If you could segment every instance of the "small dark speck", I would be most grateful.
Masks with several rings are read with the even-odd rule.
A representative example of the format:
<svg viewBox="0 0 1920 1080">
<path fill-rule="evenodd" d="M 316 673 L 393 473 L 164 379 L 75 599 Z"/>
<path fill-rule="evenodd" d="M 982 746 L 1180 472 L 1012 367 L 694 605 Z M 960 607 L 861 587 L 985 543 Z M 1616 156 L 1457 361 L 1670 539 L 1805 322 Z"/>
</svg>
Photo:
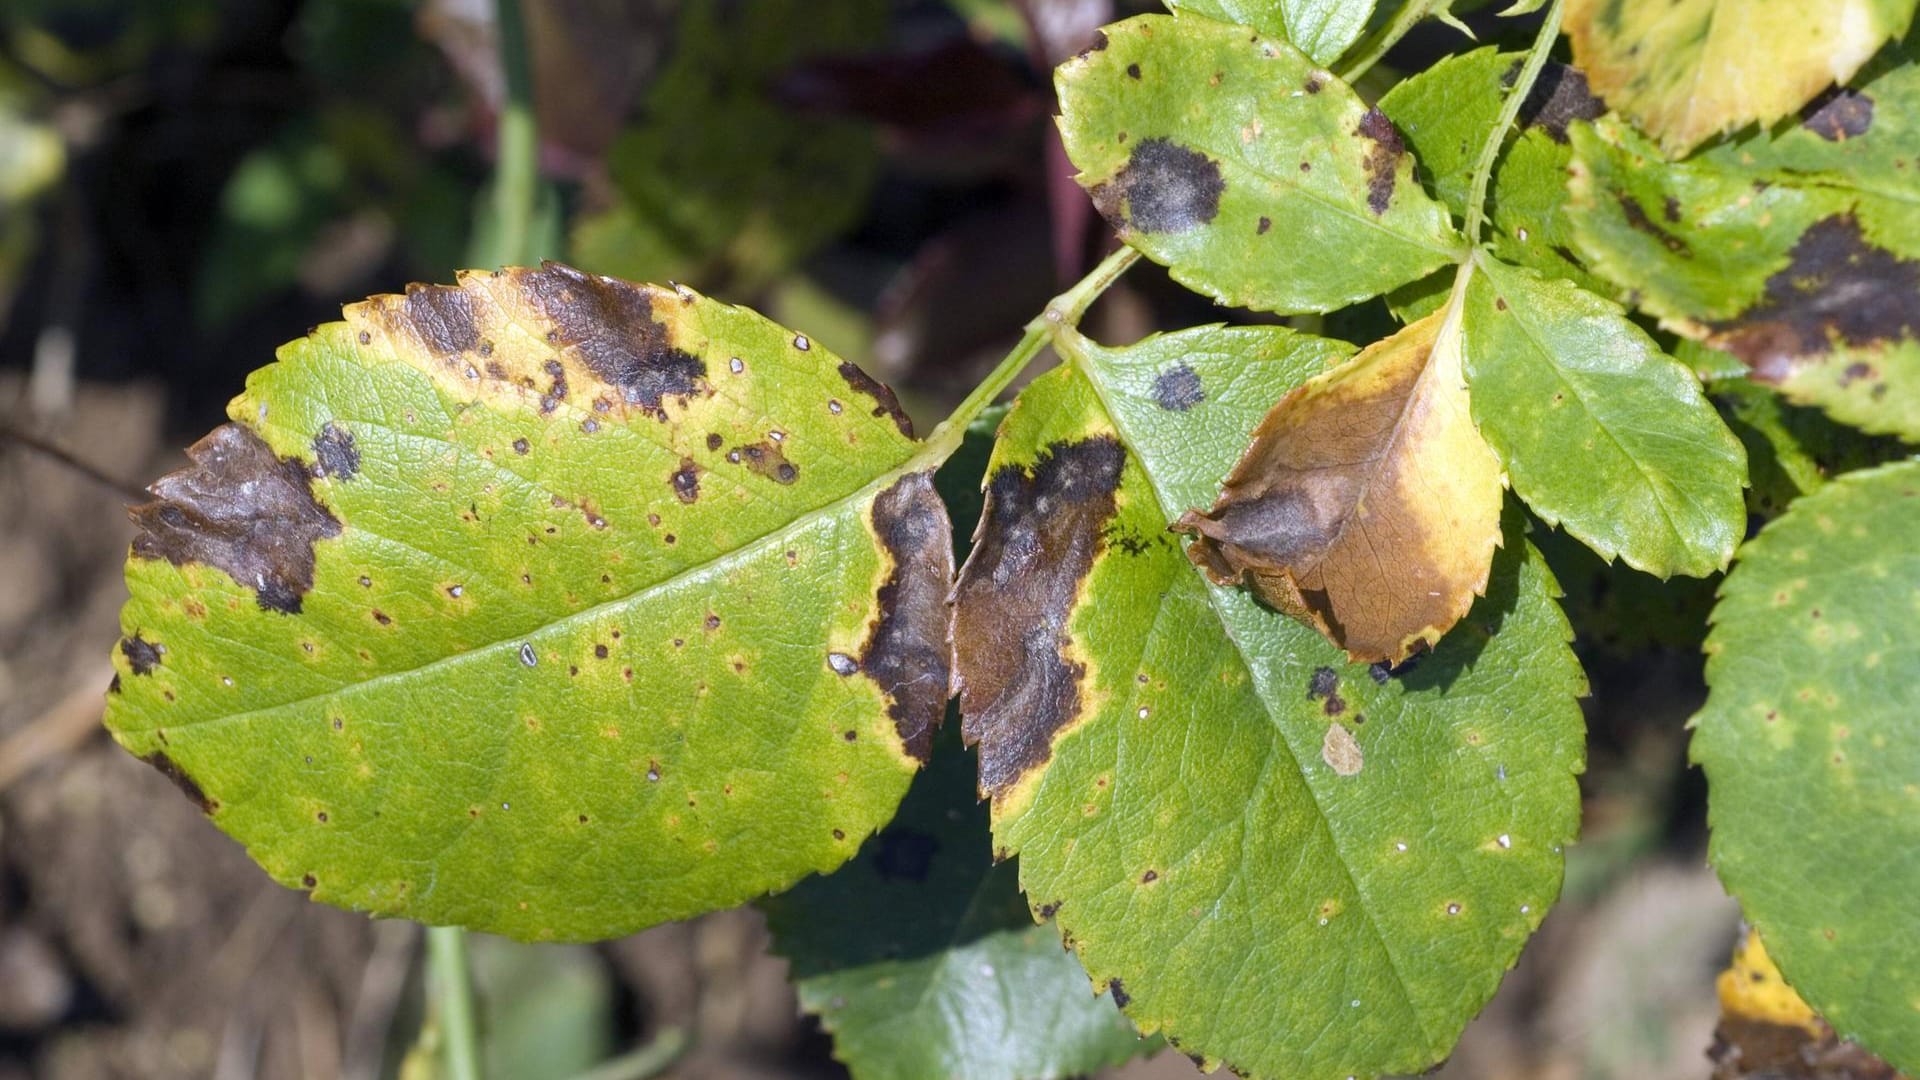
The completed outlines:
<svg viewBox="0 0 1920 1080">
<path fill-rule="evenodd" d="M 1140 66 L 1136 63 L 1127 65 L 1126 72 L 1129 77 L 1138 81 L 1142 76 Z"/>
<path fill-rule="evenodd" d="M 308 872 L 308 874 L 303 875 L 302 882 L 303 886 L 308 889 L 314 889 L 318 884 L 316 876 Z"/>
<path fill-rule="evenodd" d="M 1270 218 L 1266 216 L 1261 216 L 1258 220 L 1256 231 L 1258 235 L 1265 235 L 1270 229 L 1272 224 Z"/>
<path fill-rule="evenodd" d="M 537 665 L 537 657 L 531 643 L 522 643 L 519 650 L 519 657 L 523 665 L 531 668 Z"/>
<path fill-rule="evenodd" d="M 525 455 L 529 453 L 530 449 L 530 443 L 524 438 L 519 438 L 514 441 L 512 445 L 515 452 L 520 455 Z"/>
<path fill-rule="evenodd" d="M 724 441 L 721 435 L 717 433 L 709 433 L 706 438 L 706 443 L 707 447 L 710 451 L 719 449 Z"/>
<path fill-rule="evenodd" d="M 711 630 L 720 628 L 721 620 L 717 614 L 709 613 L 705 619 L 705 624 L 707 628 Z"/>
<path fill-rule="evenodd" d="M 609 655 L 609 648 L 604 644 L 596 644 L 594 651 L 596 658 L 601 659 L 606 659 Z"/>
<path fill-rule="evenodd" d="M 844 831 L 836 828 L 832 830 L 832 836 L 837 841 L 844 841 L 846 837 Z"/>
</svg>

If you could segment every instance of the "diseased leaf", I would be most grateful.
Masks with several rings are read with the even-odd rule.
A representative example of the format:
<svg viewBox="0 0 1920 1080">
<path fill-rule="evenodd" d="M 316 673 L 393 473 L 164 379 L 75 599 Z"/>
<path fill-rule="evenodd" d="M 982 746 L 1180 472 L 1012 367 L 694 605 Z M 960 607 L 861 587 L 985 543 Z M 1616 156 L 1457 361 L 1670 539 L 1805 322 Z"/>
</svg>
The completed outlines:
<svg viewBox="0 0 1920 1080">
<path fill-rule="evenodd" d="M 1766 125 L 1795 111 L 1835 82 L 1846 83 L 1888 40 L 1904 34 L 1914 15 L 1915 0 L 1805 0 L 1795 3 L 1767 3 L 1750 0 L 1568 0 L 1564 25 L 1572 44 L 1575 64 L 1590 75 L 1596 91 L 1654 135 L 1671 156 L 1680 156 L 1709 137 L 1758 121 Z"/>
<path fill-rule="evenodd" d="M 1096 205 L 1125 241 L 1169 268 L 1177 281 L 1228 304 L 1282 312 L 1329 311 L 1384 292 L 1454 260 L 1459 242 L 1444 212 L 1414 181 L 1413 163 L 1391 121 L 1284 41 L 1211 19 L 1141 16 L 1105 28 L 1106 44 L 1070 60 L 1056 71 L 1064 145 Z"/>
<path fill-rule="evenodd" d="M 1466 296 L 1463 349 L 1473 415 L 1488 442 L 1498 451 L 1515 491 L 1545 520 L 1566 529 L 1601 555 L 1663 578 L 1676 574 L 1700 577 L 1725 568 L 1744 532 L 1745 452 L 1703 395 L 1691 371 L 1666 354 L 1615 305 L 1572 284 L 1487 258 L 1479 262 Z"/>
<path fill-rule="evenodd" d="M 1546 572 L 1510 517 L 1505 550 L 1496 553 L 1486 599 L 1432 653 L 1399 668 L 1356 666 L 1313 630 L 1264 608 L 1242 589 L 1207 585 L 1166 530 L 1180 509 L 1208 499 L 1274 398 L 1345 357 L 1351 347 L 1277 328 L 1203 327 L 1112 350 L 1068 340 L 1074 364 L 1032 382 L 1004 423 L 987 483 L 988 512 L 956 590 L 956 661 L 966 736 L 978 746 L 998 844 L 1019 858 L 1020 878 L 1037 913 L 1051 915 L 1092 973 L 1142 1030 L 1164 1032 L 1176 1047 L 1258 1078 L 1418 1072 L 1446 1054 L 1557 893 L 1563 845 L 1577 826 L 1581 680 Z"/>
<path fill-rule="evenodd" d="M 1286 40 L 1315 63 L 1330 67 L 1356 42 L 1366 28 L 1375 6 L 1373 0 L 1166 0 L 1170 10 L 1201 15 L 1218 20 L 1246 25 L 1265 34 Z"/>
<path fill-rule="evenodd" d="M 1262 421 L 1209 511 L 1186 511 L 1173 528 L 1196 537 L 1187 554 L 1216 584 L 1246 585 L 1266 603 L 1313 626 L 1359 661 L 1403 661 L 1417 646 L 1431 645 L 1461 618 L 1486 586 L 1489 561 L 1500 538 L 1502 479 L 1499 462 L 1470 419 L 1458 334 L 1438 312 L 1289 391 Z"/>
<path fill-rule="evenodd" d="M 1691 753 L 1709 780 L 1710 859 L 1794 987 L 1845 1038 L 1853 1038 L 1909 1073 L 1919 1070 L 1920 924 L 1912 898 L 1920 888 L 1920 796 L 1919 682 L 1915 678 L 1913 624 L 1920 611 L 1920 554 L 1907 540 L 1920 534 L 1920 462 L 1908 461 L 1845 475 L 1804 498 L 1747 544 L 1723 588 L 1706 648 L 1709 700 L 1696 721 Z"/>
<path fill-rule="evenodd" d="M 930 484 L 938 453 L 914 441 L 888 390 L 803 336 L 690 291 L 632 285 L 548 263 L 370 299 L 286 348 L 228 408 L 232 420 L 193 448 L 194 466 L 156 482 L 126 571 L 131 594 L 106 723 L 124 747 L 176 778 L 276 879 L 340 906 L 533 938 L 597 939 L 743 901 L 844 861 L 890 815 L 927 748 L 946 699 L 945 597 L 951 564 L 948 520 Z"/>
<path fill-rule="evenodd" d="M 1815 409 L 1790 404 L 1768 390 L 1742 377 L 1711 381 L 1708 392 L 1733 431 L 1746 447 L 1749 464 L 1748 512 L 1760 519 L 1770 519 L 1785 511 L 1795 499 L 1823 487 L 1835 475 L 1904 458 L 1911 452 L 1895 438 L 1869 436 L 1834 422 Z"/>
<path fill-rule="evenodd" d="M 940 736 L 932 762 L 903 800 L 899 815 L 851 861 L 829 877 L 811 879 L 764 903 L 777 950 L 789 959 L 802 1008 L 817 1015 L 834 1039 L 836 1057 L 864 1080 L 964 1077 L 970 1080 L 1039 1080 L 1088 1074 L 1160 1047 L 1159 1039 L 1142 1039 L 1106 995 L 1095 996 L 1087 975 L 1049 927 L 1035 925 L 1020 895 L 1014 864 L 994 861 L 986 810 L 974 796 L 975 759 L 954 733 Z"/>
<path fill-rule="evenodd" d="M 1735 952 L 1731 966 L 1718 977 L 1717 990 L 1722 1013 L 1708 1057 L 1714 1062 L 1713 1080 L 1899 1080 L 1893 1068 L 1855 1044 L 1843 1042 L 1784 981 L 1756 933 L 1749 930 Z"/>
<path fill-rule="evenodd" d="M 1672 329 L 1739 357 L 1758 380 L 1775 386 L 1793 402 L 1818 405 L 1843 422 L 1874 432 L 1920 438 L 1920 245 L 1920 217 L 1910 165 L 1894 153 L 1911 155 L 1914 140 L 1904 115 L 1920 109 L 1920 69 L 1909 64 L 1875 80 L 1859 91 L 1860 100 L 1880 102 L 1855 134 L 1829 137 L 1803 125 L 1770 141 L 1757 138 L 1678 164 L 1663 163 L 1647 140 L 1616 120 L 1575 128 L 1571 216 L 1580 253 L 1596 271 L 1633 291 L 1639 305 Z"/>
</svg>

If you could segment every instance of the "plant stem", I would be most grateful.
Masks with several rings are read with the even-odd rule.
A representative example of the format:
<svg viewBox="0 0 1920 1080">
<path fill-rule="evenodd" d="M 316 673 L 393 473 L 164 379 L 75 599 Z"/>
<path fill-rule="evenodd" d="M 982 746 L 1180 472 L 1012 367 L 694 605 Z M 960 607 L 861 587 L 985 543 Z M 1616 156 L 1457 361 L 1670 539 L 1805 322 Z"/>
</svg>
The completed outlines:
<svg viewBox="0 0 1920 1080">
<path fill-rule="evenodd" d="M 480 1080 L 478 1033 L 465 933 L 460 927 L 428 927 L 427 932 L 430 1007 L 443 1041 L 448 1080 Z"/>
<path fill-rule="evenodd" d="M 40 454 L 99 486 L 116 494 L 131 504 L 140 504 L 150 501 L 154 496 L 135 485 L 124 483 L 49 441 L 8 426 L 0 426 L 0 443 L 11 442 L 23 448 Z"/>
<path fill-rule="evenodd" d="M 1486 217 L 1486 194 L 1493 170 L 1508 131 L 1532 89 L 1557 37 L 1561 20 L 1562 0 L 1552 0 L 1520 75 L 1510 89 L 1494 127 L 1488 134 L 1475 168 L 1467 204 L 1466 238 L 1470 249 L 1478 246 L 1480 233 Z"/>
<path fill-rule="evenodd" d="M 1061 329 L 1075 327 L 1093 302 L 1139 258 L 1136 250 L 1123 246 L 1105 259 L 1077 283 L 1048 303 L 1042 313 L 1027 324 L 1023 336 L 1013 349 L 927 438 L 928 447 L 936 452 L 949 452 L 958 446 L 968 425 L 988 405 L 1054 340 Z"/>
<path fill-rule="evenodd" d="M 498 120 L 497 147 L 493 194 L 497 247 L 493 264 L 522 264 L 531 261 L 531 237 L 538 196 L 538 140 L 530 61 L 520 0 L 495 0 L 496 31 L 505 95 Z"/>
<path fill-rule="evenodd" d="M 676 1026 L 660 1030 L 652 1042 L 631 1052 L 612 1059 L 577 1077 L 576 1080 L 644 1080 L 659 1075 L 671 1067 L 690 1046 L 691 1041 L 686 1032 Z"/>
<path fill-rule="evenodd" d="M 1350 85 L 1371 68 L 1403 37 L 1430 13 L 1436 4 L 1436 0 L 1408 0 L 1400 9 L 1393 20 L 1360 44 L 1358 54 L 1335 73 L 1344 82 Z"/>
</svg>

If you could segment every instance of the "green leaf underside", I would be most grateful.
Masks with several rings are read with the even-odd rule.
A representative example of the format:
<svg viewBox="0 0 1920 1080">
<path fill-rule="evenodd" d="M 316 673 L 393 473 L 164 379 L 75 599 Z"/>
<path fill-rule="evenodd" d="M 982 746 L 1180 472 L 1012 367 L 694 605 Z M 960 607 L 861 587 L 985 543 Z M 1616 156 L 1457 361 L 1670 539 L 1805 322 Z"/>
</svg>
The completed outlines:
<svg viewBox="0 0 1920 1080">
<path fill-rule="evenodd" d="M 1374 9 L 1373 0 L 1167 0 L 1168 9 L 1251 27 L 1264 34 L 1286 40 L 1315 63 L 1331 67 L 1364 32 Z"/>
<path fill-rule="evenodd" d="M 1412 158 L 1384 114 L 1367 108 L 1350 89 L 1284 42 L 1238 26 L 1194 17 L 1140 16 L 1105 28 L 1105 44 L 1067 62 L 1056 71 L 1064 145 L 1097 207 L 1128 243 L 1169 268 L 1177 281 L 1228 304 L 1281 312 L 1327 311 L 1385 292 L 1455 259 L 1459 241 L 1443 208 L 1417 185 Z"/>
<path fill-rule="evenodd" d="M 1608 559 L 1619 556 L 1632 567 L 1658 575 L 1704 576 L 1725 567 L 1746 527 L 1742 491 L 1746 475 L 1745 451 L 1704 397 L 1692 372 L 1665 353 L 1615 305 L 1566 281 L 1551 280 L 1491 258 L 1481 260 L 1468 290 L 1465 311 L 1465 360 L 1475 421 L 1505 462 L 1513 488 L 1544 520 L 1561 526 Z"/>
<path fill-rule="evenodd" d="M 1857 89 L 1840 91 L 1777 134 L 1759 134 L 1711 149 L 1683 163 L 1666 163 L 1647 139 L 1613 119 L 1573 129 L 1575 177 L 1568 211 L 1580 254 L 1598 272 L 1634 293 L 1637 303 L 1670 328 L 1732 354 L 1794 402 L 1820 406 L 1837 419 L 1872 432 L 1920 438 L 1920 258 L 1920 198 L 1913 157 L 1920 104 L 1920 67 L 1909 61 L 1869 78 Z"/>
<path fill-rule="evenodd" d="M 1083 969 L 1048 927 L 1035 926 L 1020 895 L 1013 863 L 995 863 L 985 807 L 976 802 L 974 760 L 954 731 L 939 738 L 933 760 L 901 803 L 900 814 L 851 861 L 831 876 L 810 879 L 764 903 L 777 951 L 789 958 L 800 1002 L 834 1036 L 836 1056 L 863 1080 L 965 1077 L 969 1080 L 1037 1080 L 1089 1074 L 1159 1047 L 1159 1040 L 1142 1040 L 1106 995 L 1095 996 Z"/>
<path fill-rule="evenodd" d="M 996 839 L 1019 857 L 1022 884 L 1037 912 L 1053 916 L 1099 985 L 1109 986 L 1142 1031 L 1163 1031 L 1177 1047 L 1261 1077 L 1339 1077 L 1420 1070 L 1440 1059 L 1488 997 L 1559 889 L 1562 846 L 1576 831 L 1583 728 L 1574 699 L 1585 690 L 1548 575 L 1512 519 L 1485 598 L 1433 653 L 1397 671 L 1351 664 L 1316 631 L 1261 607 L 1242 589 L 1209 587 L 1165 528 L 1184 509 L 1207 505 L 1265 410 L 1286 390 L 1345 356 L 1351 347 L 1274 328 L 1199 328 L 1112 350 L 1089 346 L 1081 367 L 1050 372 L 1025 390 L 1003 427 L 988 481 L 989 514 L 957 590 L 956 659 L 969 737 L 981 745 L 983 787 L 993 796 Z M 1090 563 L 1079 581 L 1017 566 L 1037 499 L 1094 536 Z M 1014 573 L 1055 602 L 1038 625 L 1058 631 L 1051 644 L 1024 625 L 997 645 L 968 640 L 968 606 L 997 604 L 996 583 Z M 978 666 L 1011 649 L 1025 658 L 994 701 L 970 699 L 992 683 Z M 1043 530 L 1041 546 L 1065 541 Z"/>
<path fill-rule="evenodd" d="M 1746 0 L 1570 0 L 1565 21 L 1576 64 L 1593 77 L 1597 91 L 1659 139 L 1677 157 L 1709 137 L 1757 121 L 1766 124 L 1795 111 L 1835 81 L 1845 82 L 1889 39 L 1904 34 L 1915 11 L 1915 0 L 1805 0 L 1795 3 L 1757 3 Z"/>
<path fill-rule="evenodd" d="M 1920 536 L 1920 463 L 1909 461 L 1845 475 L 1801 500 L 1747 545 L 1724 586 L 1707 645 L 1708 704 L 1696 721 L 1691 754 L 1708 775 L 1712 862 L 1796 990 L 1835 1027 L 1908 1073 L 1920 1069 L 1920 926 L 1912 899 L 1920 889 L 1920 738 L 1913 721 L 1920 712 L 1920 656 L 1911 630 L 1920 614 L 1920 554 L 1902 539 Z"/>
<path fill-rule="evenodd" d="M 141 509 L 107 722 L 118 741 L 175 778 L 278 880 L 345 907 L 538 939 L 597 939 L 736 903 L 837 865 L 890 816 L 925 750 L 945 697 L 943 594 L 950 555 L 946 517 L 930 487 L 934 457 L 908 435 L 887 391 L 803 336 L 688 291 L 630 285 L 548 264 L 370 300 L 284 349 L 228 408 L 233 421 L 195 447 L 196 467 L 163 479 Z"/>
</svg>

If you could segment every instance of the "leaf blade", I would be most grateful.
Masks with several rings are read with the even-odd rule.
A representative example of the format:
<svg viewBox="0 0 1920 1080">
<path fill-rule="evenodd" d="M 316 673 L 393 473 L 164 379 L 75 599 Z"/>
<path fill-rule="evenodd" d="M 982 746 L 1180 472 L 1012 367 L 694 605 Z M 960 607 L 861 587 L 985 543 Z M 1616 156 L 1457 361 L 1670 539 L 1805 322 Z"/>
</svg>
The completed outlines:
<svg viewBox="0 0 1920 1080">
<path fill-rule="evenodd" d="M 170 659 L 142 674 L 127 656 L 107 724 L 133 754 L 163 759 L 207 797 L 215 819 L 278 879 L 345 906 L 538 938 L 589 938 L 737 902 L 843 860 L 893 810 L 945 701 L 924 687 L 942 681 L 948 525 L 929 480 L 934 457 L 897 425 L 883 388 L 802 336 L 695 294 L 594 278 L 551 264 L 373 300 L 289 347 L 234 402 L 220 440 L 254 447 L 252 473 L 298 479 L 335 534 L 291 544 L 272 506 L 248 506 L 251 476 L 207 456 L 144 510 L 151 534 L 200 536 L 199 547 L 139 550 L 128 564 L 127 639 L 167 644 Z M 250 575 L 253 565 L 290 552 L 308 561 L 312 577 Z M 720 856 L 716 836 L 730 831 L 749 854 Z M 814 782 L 785 788 L 771 782 L 784 769 Z"/>
</svg>

